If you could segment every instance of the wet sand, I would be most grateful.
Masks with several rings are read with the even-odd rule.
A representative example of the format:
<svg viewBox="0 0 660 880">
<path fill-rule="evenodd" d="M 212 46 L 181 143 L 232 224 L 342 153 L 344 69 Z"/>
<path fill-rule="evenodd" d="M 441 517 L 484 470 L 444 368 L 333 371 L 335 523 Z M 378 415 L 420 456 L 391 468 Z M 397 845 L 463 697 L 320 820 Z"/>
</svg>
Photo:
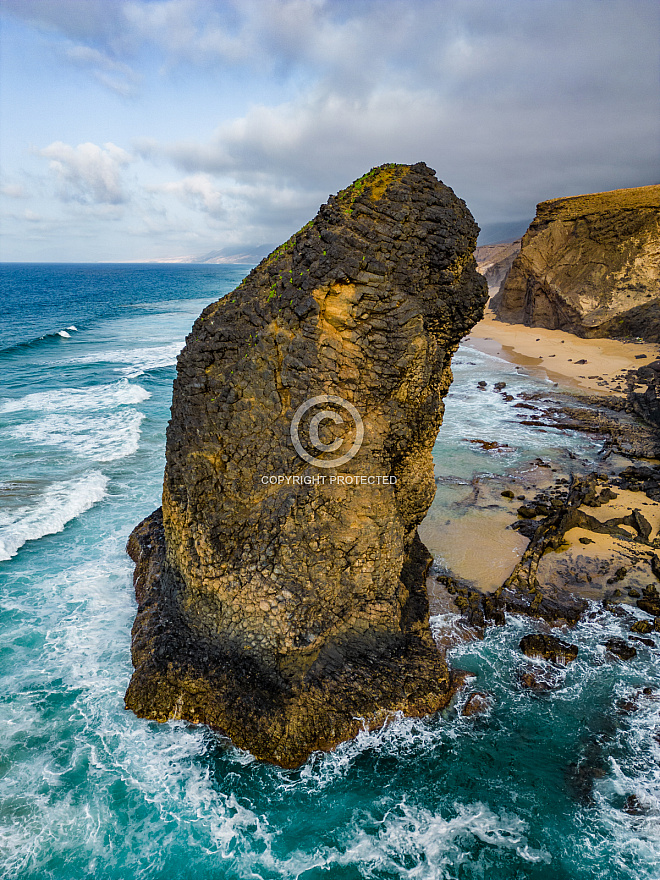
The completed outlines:
<svg viewBox="0 0 660 880">
<path fill-rule="evenodd" d="M 627 389 L 623 374 L 655 360 L 660 356 L 660 348 L 657 344 L 606 339 L 583 339 L 563 331 L 529 327 L 519 324 L 510 324 L 497 320 L 491 309 L 487 308 L 485 316 L 473 329 L 463 342 L 476 349 L 500 357 L 526 369 L 530 373 L 551 380 L 567 390 L 579 389 L 593 393 L 622 395 Z"/>
</svg>

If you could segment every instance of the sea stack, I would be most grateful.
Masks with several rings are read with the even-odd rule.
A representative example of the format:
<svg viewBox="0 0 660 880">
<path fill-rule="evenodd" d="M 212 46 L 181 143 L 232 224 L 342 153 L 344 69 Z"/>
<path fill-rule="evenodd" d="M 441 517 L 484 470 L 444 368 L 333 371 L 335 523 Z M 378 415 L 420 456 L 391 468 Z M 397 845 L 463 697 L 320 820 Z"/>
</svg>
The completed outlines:
<svg viewBox="0 0 660 880">
<path fill-rule="evenodd" d="M 649 342 L 660 342 L 660 184 L 551 200 L 538 204 L 535 218 L 522 240 L 522 247 L 498 293 L 490 303 L 496 314 L 503 321 L 566 331 L 585 338 L 602 337 L 621 338 L 640 337 Z"/>
<path fill-rule="evenodd" d="M 378 166 L 324 204 L 315 218 L 256 267 L 234 291 L 206 308 L 196 322 L 179 357 L 168 433 L 162 507 L 137 526 L 129 540 L 139 607 L 133 630 L 133 673 L 125 704 L 139 716 L 160 721 L 180 719 L 207 724 L 258 757 L 290 768 L 301 764 L 313 750 L 330 748 L 367 727 L 379 727 L 395 712 L 420 717 L 444 708 L 452 695 L 451 673 L 431 637 L 425 581 L 431 557 L 416 533 L 436 491 L 431 453 L 442 419 L 444 397 L 452 380 L 450 361 L 461 339 L 481 317 L 487 293 L 473 256 L 478 228 L 465 204 L 424 164 Z"/>
</svg>

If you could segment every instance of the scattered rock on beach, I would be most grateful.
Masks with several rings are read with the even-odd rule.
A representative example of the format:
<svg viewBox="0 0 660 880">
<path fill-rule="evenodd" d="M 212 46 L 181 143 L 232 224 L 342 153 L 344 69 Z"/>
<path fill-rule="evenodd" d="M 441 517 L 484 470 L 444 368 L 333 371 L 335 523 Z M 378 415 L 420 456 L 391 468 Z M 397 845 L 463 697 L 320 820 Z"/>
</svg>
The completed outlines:
<svg viewBox="0 0 660 880">
<path fill-rule="evenodd" d="M 642 598 L 637 599 L 636 603 L 639 608 L 654 617 L 660 617 L 660 596 L 657 589 L 654 584 L 650 584 L 642 590 Z"/>
</svg>

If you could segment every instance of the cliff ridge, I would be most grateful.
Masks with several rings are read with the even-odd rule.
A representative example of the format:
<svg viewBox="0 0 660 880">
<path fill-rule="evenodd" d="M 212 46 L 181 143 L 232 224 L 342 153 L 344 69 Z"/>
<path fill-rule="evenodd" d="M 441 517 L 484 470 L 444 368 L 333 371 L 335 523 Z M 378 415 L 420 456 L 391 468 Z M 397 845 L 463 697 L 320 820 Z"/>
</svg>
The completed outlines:
<svg viewBox="0 0 660 880">
<path fill-rule="evenodd" d="M 537 205 L 537 215 L 522 240 L 521 250 L 491 305 L 497 316 L 504 321 L 567 331 L 586 338 L 601 337 L 623 338 L 640 337 L 648 341 L 660 341 L 660 186 L 647 186 L 545 201 Z"/>
</svg>

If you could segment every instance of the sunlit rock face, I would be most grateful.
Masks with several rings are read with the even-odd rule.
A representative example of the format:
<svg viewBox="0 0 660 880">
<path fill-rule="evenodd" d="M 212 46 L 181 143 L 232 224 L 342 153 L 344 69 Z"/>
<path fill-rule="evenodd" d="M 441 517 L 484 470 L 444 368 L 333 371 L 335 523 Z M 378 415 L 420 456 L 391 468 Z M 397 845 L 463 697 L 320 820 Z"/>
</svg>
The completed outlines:
<svg viewBox="0 0 660 880">
<path fill-rule="evenodd" d="M 443 400 L 451 382 L 450 360 L 461 339 L 481 316 L 487 293 L 473 256 L 478 229 L 465 205 L 425 164 L 377 167 L 324 204 L 315 218 L 255 268 L 236 290 L 206 308 L 193 327 L 179 358 L 168 435 L 162 508 L 136 527 L 130 539 L 139 609 L 133 631 L 133 674 L 125 704 L 140 716 L 162 721 L 177 718 L 208 724 L 257 756 L 287 766 L 298 766 L 314 749 L 327 749 L 357 733 L 362 726 L 379 727 L 394 711 L 420 717 L 446 706 L 452 692 L 450 673 L 430 634 L 425 579 L 431 557 L 416 533 L 435 491 L 431 450 L 442 420 Z"/>
<path fill-rule="evenodd" d="M 522 240 L 522 247 L 492 305 L 497 315 L 504 321 L 567 331 L 583 337 L 641 337 L 649 341 L 660 341 L 660 186 L 648 186 L 547 201 L 538 205 L 536 217 Z"/>
</svg>

